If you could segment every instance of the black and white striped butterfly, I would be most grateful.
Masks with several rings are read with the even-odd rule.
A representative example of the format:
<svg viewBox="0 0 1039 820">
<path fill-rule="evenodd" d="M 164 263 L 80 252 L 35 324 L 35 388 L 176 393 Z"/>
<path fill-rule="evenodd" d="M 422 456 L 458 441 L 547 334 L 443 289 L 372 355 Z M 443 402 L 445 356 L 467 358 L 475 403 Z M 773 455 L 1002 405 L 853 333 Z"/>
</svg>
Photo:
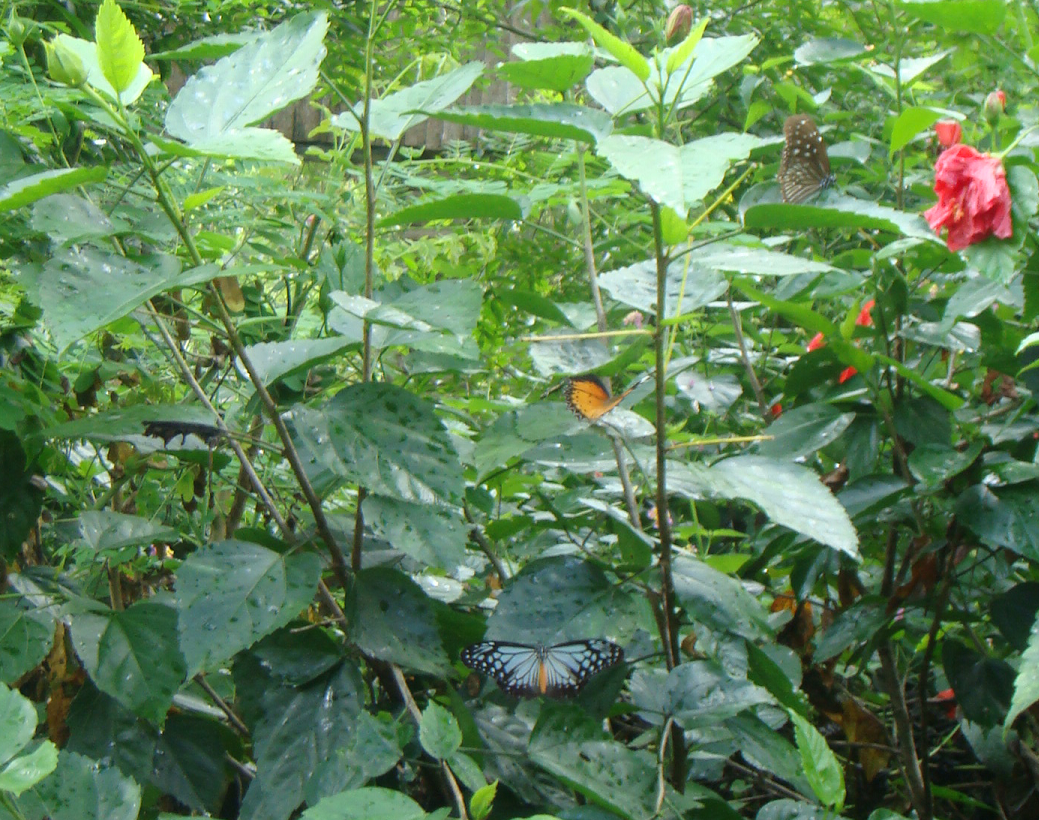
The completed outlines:
<svg viewBox="0 0 1039 820">
<path fill-rule="evenodd" d="M 515 697 L 570 697 L 576 695 L 594 675 L 623 661 L 624 655 L 622 648 L 605 639 L 587 639 L 567 642 L 549 646 L 497 641 L 487 641 L 468 646 L 461 652 L 460 659 L 467 666 L 494 679 L 502 690 Z"/>
<path fill-rule="evenodd" d="M 777 178 L 780 185 L 782 200 L 787 203 L 802 203 L 820 190 L 833 186 L 836 177 L 831 173 L 826 146 L 811 117 L 801 114 L 788 117 L 783 125 L 785 143 Z"/>
</svg>

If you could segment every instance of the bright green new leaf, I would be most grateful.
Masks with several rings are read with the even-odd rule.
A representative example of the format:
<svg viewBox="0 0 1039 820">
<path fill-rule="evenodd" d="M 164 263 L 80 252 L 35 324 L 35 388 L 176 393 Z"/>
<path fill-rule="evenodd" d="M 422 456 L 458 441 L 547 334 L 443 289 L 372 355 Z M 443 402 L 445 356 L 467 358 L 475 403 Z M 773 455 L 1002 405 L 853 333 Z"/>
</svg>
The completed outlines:
<svg viewBox="0 0 1039 820">
<path fill-rule="evenodd" d="M 845 790 L 843 772 L 841 765 L 823 737 L 811 723 L 794 710 L 789 710 L 788 713 L 794 725 L 796 743 L 801 759 L 803 771 L 820 803 L 827 807 L 839 812 L 844 808 Z"/>
<path fill-rule="evenodd" d="M 98 58 L 102 72 L 115 91 L 120 95 L 129 88 L 137 77 L 144 55 L 144 47 L 132 24 L 114 0 L 103 0 L 96 15 L 95 30 Z"/>
<path fill-rule="evenodd" d="M 929 108 L 915 107 L 907 107 L 897 118 L 892 128 L 889 149 L 889 157 L 894 155 L 897 151 L 906 145 L 923 130 L 928 128 L 940 119 L 942 114 Z"/>
<path fill-rule="evenodd" d="M 474 820 L 484 820 L 490 813 L 496 793 L 499 781 L 495 781 L 474 792 L 470 801 L 470 814 Z"/>
<path fill-rule="evenodd" d="M 605 49 L 622 65 L 630 70 L 643 82 L 647 80 L 650 74 L 650 64 L 633 46 L 607 31 L 597 23 L 582 13 L 571 8 L 561 8 L 560 13 L 578 21 L 595 41 L 599 45 Z"/>
<path fill-rule="evenodd" d="M 441 760 L 449 758 L 460 747 L 462 740 L 462 734 L 454 715 L 436 702 L 430 702 L 423 711 L 419 725 L 419 739 L 423 749 L 434 759 Z"/>
</svg>

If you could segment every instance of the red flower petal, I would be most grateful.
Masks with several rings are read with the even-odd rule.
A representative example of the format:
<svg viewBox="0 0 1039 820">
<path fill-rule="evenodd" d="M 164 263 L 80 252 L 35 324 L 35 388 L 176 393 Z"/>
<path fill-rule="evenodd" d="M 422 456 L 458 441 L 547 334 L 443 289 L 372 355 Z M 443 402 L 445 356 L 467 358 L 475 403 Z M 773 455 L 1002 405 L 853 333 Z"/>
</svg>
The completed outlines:
<svg viewBox="0 0 1039 820">
<path fill-rule="evenodd" d="M 807 351 L 810 352 L 821 348 L 825 346 L 825 338 L 823 333 L 819 332 L 811 339 L 807 346 Z"/>
<path fill-rule="evenodd" d="M 842 371 L 838 379 L 838 384 L 842 384 L 857 374 L 857 370 L 853 367 L 848 367 Z"/>
<path fill-rule="evenodd" d="M 868 327 L 872 326 L 873 322 L 871 314 L 871 310 L 875 305 L 875 299 L 870 299 L 862 308 L 857 318 L 855 323 L 857 326 Z"/>
<path fill-rule="evenodd" d="M 960 142 L 962 135 L 962 129 L 959 123 L 955 120 L 939 120 L 934 127 L 939 142 L 943 147 L 947 148 Z"/>
</svg>

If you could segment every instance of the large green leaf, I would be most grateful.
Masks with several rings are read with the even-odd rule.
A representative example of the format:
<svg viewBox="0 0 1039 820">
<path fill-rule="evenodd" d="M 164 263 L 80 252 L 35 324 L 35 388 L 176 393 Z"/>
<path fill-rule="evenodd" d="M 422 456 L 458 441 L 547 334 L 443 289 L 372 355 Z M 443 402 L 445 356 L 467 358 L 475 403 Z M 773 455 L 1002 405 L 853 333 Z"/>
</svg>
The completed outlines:
<svg viewBox="0 0 1039 820">
<path fill-rule="evenodd" d="M 524 211 L 517 200 L 509 196 L 492 194 L 464 193 L 413 205 L 390 214 L 379 221 L 379 227 L 389 227 L 401 225 L 418 224 L 437 220 L 472 219 L 491 219 L 522 220 Z"/>
<path fill-rule="evenodd" d="M 348 386 L 318 410 L 297 406 L 290 415 L 292 432 L 309 477 L 321 488 L 327 488 L 337 480 L 356 482 L 383 496 L 419 503 L 460 502 L 464 483 L 459 462 L 448 433 L 428 402 L 397 386 L 375 382 Z"/>
<path fill-rule="evenodd" d="M 667 673 L 662 670 L 639 670 L 633 673 L 630 684 L 633 705 L 644 713 L 645 717 L 658 725 L 669 715 L 687 729 L 709 727 L 749 709 L 772 702 L 772 698 L 766 690 L 731 672 L 715 661 L 699 660 L 682 663 Z"/>
<path fill-rule="evenodd" d="M 609 135 L 613 128 L 612 118 L 603 111 L 568 103 L 500 106 L 478 106 L 437 113 L 437 118 L 450 122 L 498 131 L 527 134 L 552 139 L 570 139 L 593 144 Z"/>
<path fill-rule="evenodd" d="M 137 516 L 120 513 L 109 510 L 91 510 L 81 513 L 77 521 L 80 536 L 83 542 L 96 553 L 113 552 L 135 547 L 146 547 L 157 541 L 176 541 L 180 537 L 177 530 Z"/>
<path fill-rule="evenodd" d="M 96 818 L 108 820 L 136 820 L 141 804 L 141 790 L 138 784 L 115 769 L 80 755 L 61 750 L 55 772 L 19 798 L 18 805 L 24 815 L 32 817 L 46 816 L 50 820 L 86 820 Z"/>
<path fill-rule="evenodd" d="M 64 249 L 53 256 L 42 266 L 25 264 L 15 274 L 31 296 L 33 301 L 43 309 L 45 322 L 59 347 L 63 349 L 86 334 L 126 315 L 156 294 L 172 288 L 183 287 L 209 280 L 220 274 L 220 269 L 214 264 L 182 272 L 180 261 L 172 256 L 160 254 L 134 260 L 92 247 L 83 246 Z"/>
<path fill-rule="evenodd" d="M 752 642 L 771 635 L 771 630 L 768 625 L 768 614 L 760 602 L 745 589 L 739 581 L 724 574 L 693 557 L 677 557 L 673 564 L 674 587 L 678 601 L 697 623 L 703 623 L 721 633 L 737 634 Z"/>
<path fill-rule="evenodd" d="M 454 569 L 464 561 L 466 556 L 467 527 L 458 510 L 432 505 L 422 505 L 370 494 L 364 501 L 363 510 L 366 524 L 372 528 L 373 533 L 414 559 L 428 566 L 448 570 Z"/>
<path fill-rule="evenodd" d="M 1001 489 L 997 492 L 982 484 L 974 485 L 961 494 L 956 504 L 956 518 L 976 534 L 987 546 L 1007 548 L 1032 560 L 1039 560 L 1039 531 L 1034 524 L 1039 518 L 1039 502 L 1034 483 L 1028 483 Z"/>
<path fill-rule="evenodd" d="M 769 427 L 768 432 L 773 438 L 758 445 L 758 454 L 772 458 L 785 458 L 793 460 L 814 453 L 841 436 L 855 418 L 854 413 L 842 413 L 831 405 L 822 403 L 811 403 L 786 411 Z"/>
<path fill-rule="evenodd" d="M 254 543 L 230 540 L 207 545 L 189 556 L 176 573 L 175 600 L 179 615 L 180 644 L 190 675 L 228 660 L 235 654 L 295 618 L 312 601 L 321 572 L 321 560 L 311 552 L 283 554 Z"/>
<path fill-rule="evenodd" d="M 831 193 L 826 199 L 824 204 L 817 205 L 809 203 L 795 205 L 784 203 L 755 204 L 744 211 L 744 226 L 752 229 L 801 231 L 809 227 L 824 227 L 868 230 L 873 229 L 924 240 L 937 245 L 939 240 L 921 215 L 897 210 L 874 202 Z"/>
<path fill-rule="evenodd" d="M 348 791 L 327 797 L 301 815 L 301 820 L 422 820 L 428 816 L 424 810 L 410 798 L 400 792 L 378 787 L 370 787 Z"/>
<path fill-rule="evenodd" d="M 291 143 L 275 131 L 250 127 L 292 102 L 307 95 L 315 87 L 320 64 L 325 54 L 323 39 L 329 25 L 325 12 L 311 12 L 298 15 L 210 66 L 204 68 L 187 82 L 168 107 L 165 122 L 167 132 L 197 151 L 224 156 L 270 158 L 272 150 L 278 159 L 298 163 Z"/>
<path fill-rule="evenodd" d="M 19 436 L 14 432 L 0 429 L 0 470 L 4 479 L 0 482 L 0 521 L 4 522 L 0 530 L 0 560 L 14 559 L 38 518 L 44 497 L 43 492 L 33 483 L 31 471 L 26 463 L 26 454 Z"/>
<path fill-rule="evenodd" d="M 115 766 L 125 775 L 142 784 L 151 778 L 154 768 L 154 753 L 160 733 L 157 728 L 128 710 L 114 698 L 98 690 L 88 679 L 78 691 L 71 704 L 66 722 L 70 733 L 66 750 L 92 759 L 103 760 Z"/>
<path fill-rule="evenodd" d="M 40 201 L 34 206 L 31 221 L 32 226 L 35 230 L 48 234 L 52 242 L 58 243 L 97 237 L 107 237 L 126 230 L 128 226 L 124 220 L 109 216 L 92 201 L 73 194 L 55 194 Z"/>
<path fill-rule="evenodd" d="M 18 692 L 0 683 L 0 768 L 7 763 L 30 742 L 36 730 L 37 716 L 32 703 Z"/>
<path fill-rule="evenodd" d="M 336 750 L 351 742 L 364 701 L 364 686 L 357 668 L 347 663 L 305 686 L 295 687 L 275 680 L 253 655 L 241 655 L 235 666 L 235 680 L 244 718 L 251 727 L 257 773 L 243 799 L 239 816 L 244 820 L 286 820 L 304 800 L 309 784 L 327 761 L 336 761 Z"/>
<path fill-rule="evenodd" d="M 688 267 L 683 259 L 669 264 L 666 280 L 666 310 L 668 316 L 673 316 L 677 311 L 683 314 L 691 312 L 715 300 L 725 292 L 728 286 L 726 279 L 714 269 L 696 264 L 691 259 Z M 656 313 L 656 263 L 648 260 L 600 274 L 599 285 L 618 301 L 641 310 Z"/>
<path fill-rule="evenodd" d="M 177 635 L 177 611 L 171 607 L 145 600 L 137 603 L 125 610 L 101 613 L 83 612 L 76 614 L 72 623 L 72 642 L 87 672 L 98 688 L 110 695 L 135 713 L 157 725 L 161 725 L 172 702 L 173 696 L 185 680 L 186 670 Z"/>
<path fill-rule="evenodd" d="M 25 608 L 10 598 L 0 598 L 0 682 L 9 684 L 18 680 L 21 676 L 34 667 L 48 654 L 53 640 L 54 628 L 49 619 Z"/>
<path fill-rule="evenodd" d="M 638 605 L 632 597 L 612 583 L 596 565 L 573 557 L 555 557 L 528 564 L 501 593 L 493 615 L 488 621 L 487 638 L 548 644 L 594 637 L 627 638 L 633 628 Z"/>
<path fill-rule="evenodd" d="M 233 754 L 241 754 L 240 746 L 230 728 L 213 719 L 187 714 L 173 714 L 167 721 L 157 745 L 155 756 L 156 770 L 151 779 L 164 793 L 169 794 L 195 811 L 217 814 L 232 772 L 227 758 Z"/>
<path fill-rule="evenodd" d="M 249 358 L 264 384 L 269 385 L 281 378 L 307 370 L 325 362 L 338 354 L 354 342 L 350 339 L 336 336 L 330 338 L 308 339 L 296 339 L 278 342 L 261 342 L 246 348 Z"/>
<path fill-rule="evenodd" d="M 654 756 L 644 750 L 634 751 L 608 737 L 583 713 L 553 710 L 543 715 L 531 736 L 528 754 L 532 761 L 580 793 L 591 803 L 626 818 L 640 818 L 652 816 L 656 781 Z"/>
<path fill-rule="evenodd" d="M 723 460 L 708 468 L 700 464 L 690 463 L 669 467 L 669 489 L 694 497 L 740 498 L 748 500 L 760 507 L 773 521 L 853 557 L 858 558 L 857 535 L 845 509 L 810 469 L 788 462 L 756 456 L 746 455 Z"/>
<path fill-rule="evenodd" d="M 1032 624 L 1031 632 L 1026 649 L 1021 656 L 1021 660 L 1014 683 L 1014 693 L 1004 723 L 1004 730 L 1009 730 L 1015 720 L 1021 713 L 1039 700 L 1039 620 Z"/>
<path fill-rule="evenodd" d="M 377 567 L 359 573 L 347 599 L 345 611 L 351 625 L 350 640 L 367 655 L 411 669 L 437 674 L 445 674 L 449 662 L 442 646 L 432 605 L 420 587 L 407 576 L 396 570 Z"/>
<path fill-rule="evenodd" d="M 93 166 L 86 168 L 69 168 L 44 171 L 12 181 L 0 188 L 0 211 L 14 210 L 46 197 L 105 179 L 108 169 L 103 166 Z"/>
<path fill-rule="evenodd" d="M 667 205 L 680 215 L 684 215 L 723 182 L 726 173 L 732 163 L 746 158 L 761 142 L 759 138 L 746 134 L 727 133 L 704 137 L 679 147 L 663 141 L 639 136 L 612 135 L 600 141 L 595 150 L 606 158 L 622 176 L 638 183 L 644 193 L 660 204 Z"/>
<path fill-rule="evenodd" d="M 432 79 L 416 83 L 402 90 L 371 101 L 369 129 L 372 136 L 394 141 L 400 138 L 406 130 L 424 121 L 431 115 L 443 110 L 453 103 L 467 91 L 484 70 L 483 62 L 471 62 L 448 73 Z M 356 103 L 351 110 L 332 117 L 333 127 L 354 131 L 359 129 L 364 103 Z"/>
<path fill-rule="evenodd" d="M 509 83 L 521 88 L 554 90 L 561 93 L 568 90 L 587 76 L 594 64 L 594 56 L 587 44 L 578 42 L 532 43 L 513 44 L 512 53 L 518 60 L 501 64 L 498 68 L 498 75 Z"/>
<path fill-rule="evenodd" d="M 898 6 L 911 15 L 927 22 L 933 23 L 949 31 L 976 34 L 995 34 L 999 29 L 1006 15 L 1007 5 L 1003 0 L 943 0 L 939 3 L 932 0 L 899 0 Z"/>
</svg>

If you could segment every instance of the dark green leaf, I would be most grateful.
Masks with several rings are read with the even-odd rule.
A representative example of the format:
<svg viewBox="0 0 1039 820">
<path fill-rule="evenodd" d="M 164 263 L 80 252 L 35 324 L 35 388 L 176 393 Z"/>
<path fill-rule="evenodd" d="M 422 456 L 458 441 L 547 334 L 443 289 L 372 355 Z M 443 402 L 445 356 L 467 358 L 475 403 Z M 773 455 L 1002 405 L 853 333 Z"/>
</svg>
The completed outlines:
<svg viewBox="0 0 1039 820">
<path fill-rule="evenodd" d="M 967 719 L 986 727 L 1001 725 L 1006 716 L 1014 694 L 1015 671 L 1005 661 L 992 657 L 987 657 L 950 636 L 942 642 L 942 660 L 946 675 L 955 693 L 957 702 Z"/>
</svg>

